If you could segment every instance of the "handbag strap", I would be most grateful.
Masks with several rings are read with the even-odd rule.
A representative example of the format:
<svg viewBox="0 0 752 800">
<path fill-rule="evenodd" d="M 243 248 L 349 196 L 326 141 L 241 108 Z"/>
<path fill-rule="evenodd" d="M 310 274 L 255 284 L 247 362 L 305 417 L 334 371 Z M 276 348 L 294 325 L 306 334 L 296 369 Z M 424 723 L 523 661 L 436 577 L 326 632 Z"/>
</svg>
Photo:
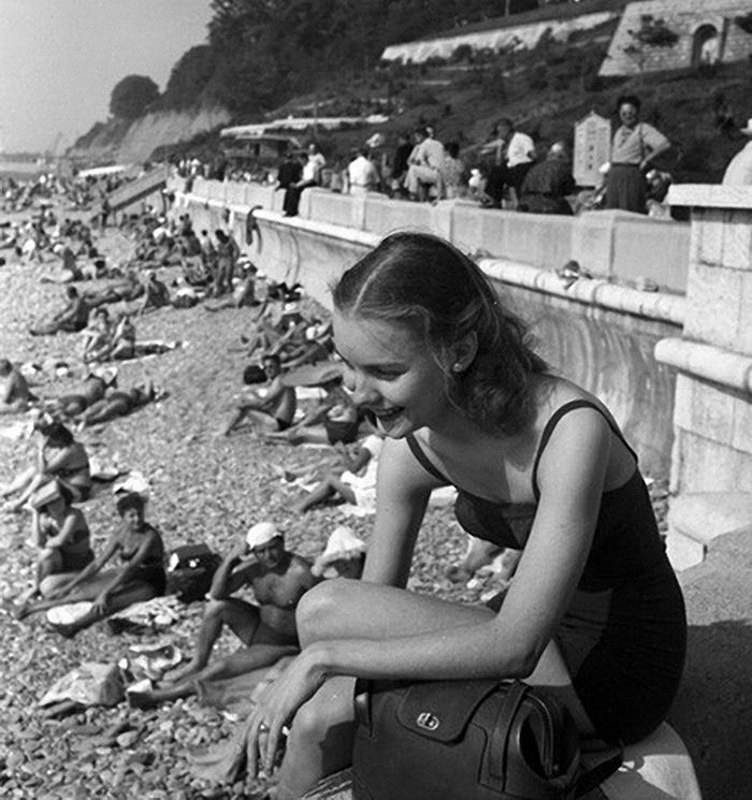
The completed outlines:
<svg viewBox="0 0 752 800">
<path fill-rule="evenodd" d="M 503 789 L 506 778 L 508 742 L 513 722 L 525 695 L 530 687 L 525 683 L 515 680 L 511 684 L 495 721 L 488 751 L 488 776 L 496 782 L 500 782 Z"/>
<path fill-rule="evenodd" d="M 611 756 L 606 758 L 594 767 L 586 771 L 580 773 L 575 783 L 575 787 L 574 798 L 578 798 L 586 794 L 602 784 L 606 779 L 616 772 L 623 763 L 624 751 L 623 745 L 619 744 Z"/>
</svg>

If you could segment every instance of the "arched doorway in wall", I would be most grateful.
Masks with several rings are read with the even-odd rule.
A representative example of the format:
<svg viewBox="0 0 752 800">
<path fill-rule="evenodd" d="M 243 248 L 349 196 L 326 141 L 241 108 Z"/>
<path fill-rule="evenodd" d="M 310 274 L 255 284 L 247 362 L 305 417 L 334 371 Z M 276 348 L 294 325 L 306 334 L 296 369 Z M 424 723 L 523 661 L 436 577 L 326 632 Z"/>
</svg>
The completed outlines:
<svg viewBox="0 0 752 800">
<path fill-rule="evenodd" d="M 693 40 L 692 57 L 692 67 L 696 68 L 706 64 L 716 64 L 720 59 L 720 37 L 718 29 L 713 24 L 704 24 L 697 28 L 694 34 Z"/>
</svg>

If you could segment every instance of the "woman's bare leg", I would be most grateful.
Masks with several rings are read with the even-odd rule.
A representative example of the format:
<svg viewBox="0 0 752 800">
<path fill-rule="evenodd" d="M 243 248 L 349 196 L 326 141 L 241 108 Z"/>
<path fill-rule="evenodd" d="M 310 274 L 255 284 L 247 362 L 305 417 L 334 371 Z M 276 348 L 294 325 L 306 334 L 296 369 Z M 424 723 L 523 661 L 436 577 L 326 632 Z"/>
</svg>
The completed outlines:
<svg viewBox="0 0 752 800">
<path fill-rule="evenodd" d="M 63 560 L 61 553 L 58 549 L 44 549 L 40 555 L 37 564 L 34 587 L 35 594 L 39 594 L 41 590 L 40 588 L 44 580 L 54 574 L 59 574 L 62 568 Z"/>
<path fill-rule="evenodd" d="M 401 636 L 432 632 L 475 624 L 491 618 L 493 612 L 485 607 L 464 605 L 389 587 L 349 580 L 336 580 L 323 583 L 309 591 L 300 602 L 297 615 L 299 633 L 303 647 L 316 641 L 352 638 L 379 639 L 393 636 L 397 630 Z M 278 800 L 291 800 L 305 793 L 323 777 L 348 765 L 351 760 L 353 728 L 353 678 L 336 678 L 326 682 L 315 696 L 299 710 L 295 718 L 281 770 Z M 571 678 L 558 648 L 551 641 L 527 682 L 545 687 L 570 709 L 583 733 L 592 733 L 593 727 L 571 684 Z"/>
<path fill-rule="evenodd" d="M 108 604 L 106 612 L 102 614 L 94 608 L 74 623 L 65 626 L 61 625 L 57 626 L 58 631 L 66 636 L 71 636 L 97 622 L 134 604 L 152 599 L 158 595 L 154 587 L 143 582 L 138 581 L 126 585 L 113 594 Z"/>
<path fill-rule="evenodd" d="M 14 480 L 0 491 L 0 497 L 5 498 L 25 488 L 37 473 L 36 468 L 31 467 L 18 475 Z"/>
<path fill-rule="evenodd" d="M 318 505 L 325 502 L 335 496 L 336 492 L 331 482 L 331 478 L 326 478 L 300 501 L 293 506 L 293 513 L 297 514 L 301 514 Z"/>
<path fill-rule="evenodd" d="M 257 669 L 274 666 L 281 658 L 299 653 L 299 649 L 292 645 L 258 644 L 238 651 L 225 658 L 209 664 L 190 678 L 155 689 L 129 694 L 130 704 L 140 708 L 148 708 L 163 702 L 169 702 L 196 694 L 196 681 L 223 680 L 247 674 Z"/>
<path fill-rule="evenodd" d="M 39 473 L 35 473 L 31 480 L 26 486 L 16 500 L 9 504 L 9 508 L 15 511 L 21 508 L 24 504 L 33 494 L 41 486 L 51 480 L 48 476 Z"/>
</svg>

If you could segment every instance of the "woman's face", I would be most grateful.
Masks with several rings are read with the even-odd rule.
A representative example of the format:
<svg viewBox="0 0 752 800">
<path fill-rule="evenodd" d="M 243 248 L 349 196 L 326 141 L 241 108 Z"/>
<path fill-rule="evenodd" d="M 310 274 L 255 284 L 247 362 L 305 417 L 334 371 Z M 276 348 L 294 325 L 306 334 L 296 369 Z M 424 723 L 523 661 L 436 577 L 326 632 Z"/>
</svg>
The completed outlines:
<svg viewBox="0 0 752 800">
<path fill-rule="evenodd" d="M 391 438 L 398 439 L 422 427 L 440 428 L 449 421 L 454 413 L 446 395 L 444 374 L 429 350 L 406 326 L 335 313 L 333 317 L 334 336 L 337 349 L 348 367 L 344 381 L 353 394 L 354 403 L 375 414 L 378 428 Z"/>
<path fill-rule="evenodd" d="M 123 514 L 123 521 L 127 530 L 130 532 L 135 532 L 141 529 L 143 518 L 143 513 L 141 509 L 131 506 L 126 509 Z"/>
<path fill-rule="evenodd" d="M 636 124 L 638 116 L 637 108 L 631 103 L 622 103 L 619 109 L 619 113 L 621 122 L 628 127 L 631 127 Z"/>
</svg>

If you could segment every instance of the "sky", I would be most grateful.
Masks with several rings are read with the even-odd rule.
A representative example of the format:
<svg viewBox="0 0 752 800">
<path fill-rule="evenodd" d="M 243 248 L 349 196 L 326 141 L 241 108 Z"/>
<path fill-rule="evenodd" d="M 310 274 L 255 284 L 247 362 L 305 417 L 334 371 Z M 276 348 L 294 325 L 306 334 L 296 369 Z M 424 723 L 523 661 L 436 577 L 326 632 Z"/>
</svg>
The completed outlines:
<svg viewBox="0 0 752 800">
<path fill-rule="evenodd" d="M 107 119 L 111 91 L 118 81 L 130 74 L 145 75 L 152 78 L 163 92 L 173 65 L 186 50 L 205 41 L 207 24 L 211 15 L 210 0 L 0 0 L 0 145 L 5 152 L 44 151 L 50 147 L 59 131 L 64 136 L 61 146 L 69 145 L 98 121 Z"/>
</svg>

